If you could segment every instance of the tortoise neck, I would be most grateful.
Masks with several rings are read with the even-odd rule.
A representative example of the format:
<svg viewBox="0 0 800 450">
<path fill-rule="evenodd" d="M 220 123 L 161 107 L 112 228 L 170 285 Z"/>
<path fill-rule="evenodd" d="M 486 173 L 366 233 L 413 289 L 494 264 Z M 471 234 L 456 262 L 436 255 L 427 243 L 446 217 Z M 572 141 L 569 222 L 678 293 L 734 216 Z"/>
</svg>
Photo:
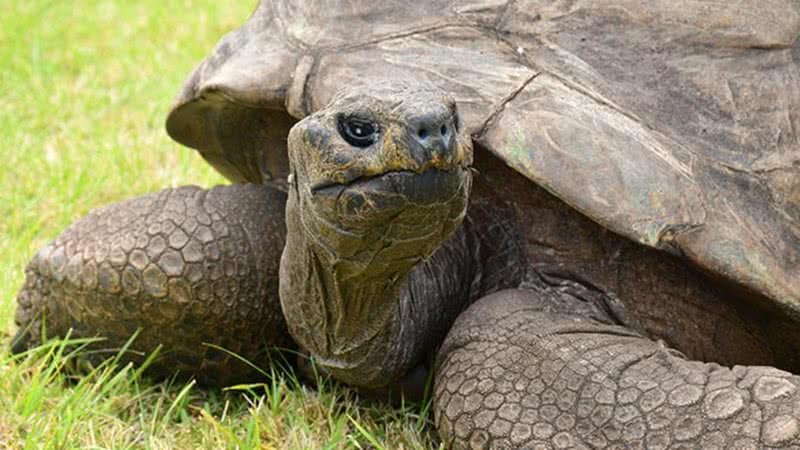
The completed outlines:
<svg viewBox="0 0 800 450">
<path fill-rule="evenodd" d="M 341 258 L 336 250 L 316 240 L 290 196 L 287 211 L 287 239 L 281 263 L 280 294 L 283 310 L 291 333 L 301 346 L 312 353 L 318 363 L 340 381 L 361 387 L 379 388 L 398 380 L 416 365 L 443 340 L 454 320 L 463 309 L 479 297 L 495 290 L 517 286 L 522 278 L 520 259 L 525 259 L 506 238 L 509 230 L 497 229 L 498 216 L 488 217 L 482 208 L 478 208 L 430 257 L 418 262 L 397 264 L 373 255 L 368 267 L 361 267 Z"/>
</svg>

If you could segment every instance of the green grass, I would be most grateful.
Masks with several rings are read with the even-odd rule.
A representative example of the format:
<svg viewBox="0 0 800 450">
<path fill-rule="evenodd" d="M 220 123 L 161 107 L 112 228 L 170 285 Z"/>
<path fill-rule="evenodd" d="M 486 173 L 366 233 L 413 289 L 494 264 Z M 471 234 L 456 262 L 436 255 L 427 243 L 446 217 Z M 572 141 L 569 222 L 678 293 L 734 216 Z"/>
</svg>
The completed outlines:
<svg viewBox="0 0 800 450">
<path fill-rule="evenodd" d="M 225 182 L 193 152 L 171 142 L 162 128 L 166 113 L 184 77 L 223 34 L 246 20 L 255 2 L 223 2 L 208 0 L 72 0 L 0 0 L 0 135 L 0 341 L 0 448 L 60 449 L 79 448 L 428 448 L 434 445 L 429 417 L 412 408 L 395 408 L 359 403 L 348 390 L 324 382 L 315 389 L 300 385 L 292 375 L 277 371 L 262 384 L 221 391 L 203 390 L 190 383 L 155 383 L 141 377 L 138 369 L 109 362 L 80 377 L 62 369 L 76 347 L 55 341 L 19 358 L 5 352 L 12 332 L 15 295 L 23 280 L 23 267 L 32 254 L 69 224 L 97 206 L 168 187 L 187 184 L 207 186 Z"/>
</svg>

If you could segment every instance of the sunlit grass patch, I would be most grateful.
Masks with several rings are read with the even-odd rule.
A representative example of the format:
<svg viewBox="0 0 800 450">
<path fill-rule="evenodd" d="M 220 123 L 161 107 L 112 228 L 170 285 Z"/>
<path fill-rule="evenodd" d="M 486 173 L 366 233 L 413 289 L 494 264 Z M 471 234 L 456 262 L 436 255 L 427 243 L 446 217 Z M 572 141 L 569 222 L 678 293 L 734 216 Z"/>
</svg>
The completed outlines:
<svg viewBox="0 0 800 450">
<path fill-rule="evenodd" d="M 191 381 L 153 381 L 146 377 L 145 367 L 122 363 L 119 356 L 108 359 L 92 368 L 81 362 L 91 340 L 67 339 L 51 341 L 22 355 L 11 356 L 7 351 L 0 355 L 0 433 L 7 448 L 147 448 L 160 449 L 185 448 L 296 449 L 319 448 L 331 449 L 362 448 L 382 449 L 435 447 L 429 415 L 417 405 L 395 407 L 358 400 L 352 391 L 322 378 L 312 385 L 303 384 L 291 370 L 281 365 L 264 369 L 264 382 L 219 389 L 202 388 Z"/>
</svg>

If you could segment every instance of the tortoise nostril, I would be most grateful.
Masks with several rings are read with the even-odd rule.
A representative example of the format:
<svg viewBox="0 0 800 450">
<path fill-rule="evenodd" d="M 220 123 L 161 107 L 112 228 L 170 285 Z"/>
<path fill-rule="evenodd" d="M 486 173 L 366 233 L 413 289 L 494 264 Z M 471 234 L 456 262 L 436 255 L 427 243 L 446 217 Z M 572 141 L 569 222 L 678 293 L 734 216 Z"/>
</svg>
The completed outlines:
<svg viewBox="0 0 800 450">
<path fill-rule="evenodd" d="M 435 164 L 449 164 L 455 160 L 457 142 L 454 129 L 454 119 L 451 115 L 441 111 L 430 111 L 423 114 L 410 118 L 410 126 L 408 130 L 408 136 L 412 142 L 414 157 L 417 161 Z"/>
</svg>

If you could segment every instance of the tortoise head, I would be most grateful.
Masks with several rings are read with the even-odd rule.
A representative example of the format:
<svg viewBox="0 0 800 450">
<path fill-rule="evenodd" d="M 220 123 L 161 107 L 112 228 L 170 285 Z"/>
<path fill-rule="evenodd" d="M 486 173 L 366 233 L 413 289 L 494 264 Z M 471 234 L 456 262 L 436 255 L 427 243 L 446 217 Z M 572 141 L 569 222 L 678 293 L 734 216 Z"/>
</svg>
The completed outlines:
<svg viewBox="0 0 800 450">
<path fill-rule="evenodd" d="M 354 89 L 338 94 L 327 107 L 297 123 L 292 129 L 288 138 L 290 169 L 290 199 L 299 209 L 288 207 L 287 214 L 299 213 L 305 229 L 324 242 L 326 248 L 343 250 L 339 257 L 348 258 L 348 249 L 357 253 L 369 245 L 391 246 L 393 238 L 402 243 L 409 257 L 418 260 L 428 256 L 459 224 L 465 213 L 471 182 L 472 147 L 469 135 L 462 129 L 455 103 L 449 96 L 431 84 L 420 82 L 378 82 L 367 87 Z M 364 242 L 367 237 L 378 233 L 372 245 Z"/>
<path fill-rule="evenodd" d="M 465 214 L 472 181 L 472 147 L 470 136 L 462 129 L 454 101 L 429 83 L 375 83 L 336 95 L 328 106 L 297 123 L 289 133 L 289 193 L 286 209 L 287 236 L 280 268 L 280 299 L 289 329 L 295 340 L 340 380 L 370 386 L 388 382 L 385 375 L 406 370 L 408 362 L 396 356 L 396 350 L 385 346 L 390 336 L 398 334 L 397 322 L 392 320 L 399 305 L 398 295 L 413 270 L 455 232 Z"/>
</svg>

